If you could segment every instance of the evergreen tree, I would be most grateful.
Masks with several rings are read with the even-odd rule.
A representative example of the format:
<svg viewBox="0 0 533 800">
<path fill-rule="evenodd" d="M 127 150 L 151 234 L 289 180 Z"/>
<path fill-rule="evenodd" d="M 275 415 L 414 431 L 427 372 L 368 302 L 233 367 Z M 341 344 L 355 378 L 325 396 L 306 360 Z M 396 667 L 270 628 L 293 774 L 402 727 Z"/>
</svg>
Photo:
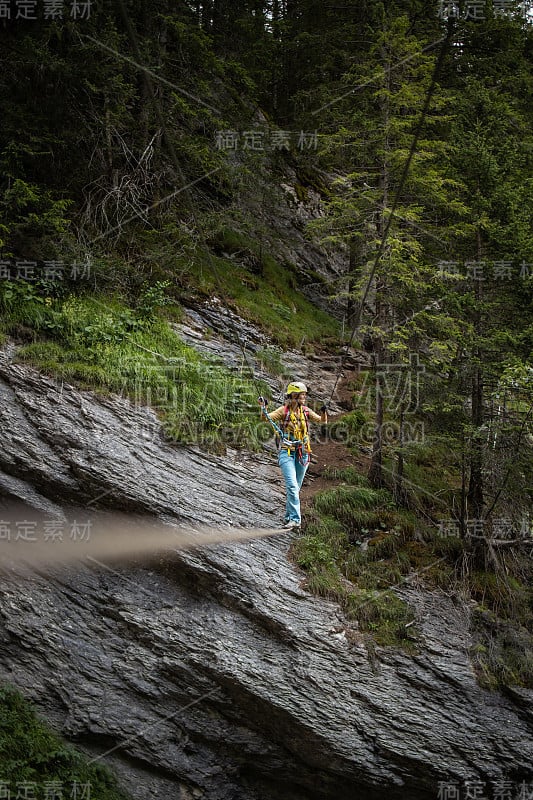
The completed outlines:
<svg viewBox="0 0 533 800">
<path fill-rule="evenodd" d="M 347 74 L 344 85 L 355 87 L 355 91 L 346 91 L 347 103 L 337 111 L 339 130 L 326 140 L 326 153 L 339 166 L 347 162 L 348 172 L 337 181 L 338 193 L 329 205 L 329 217 L 313 226 L 331 238 L 345 242 L 349 251 L 348 296 L 348 318 L 358 323 L 359 333 L 371 342 L 376 366 L 409 360 L 409 352 L 414 347 L 420 348 L 423 325 L 434 329 L 432 317 L 428 310 L 439 295 L 432 255 L 445 253 L 452 235 L 450 220 L 463 214 L 463 205 L 453 199 L 457 183 L 447 176 L 444 155 L 447 148 L 441 134 L 447 120 L 447 101 L 444 92 L 437 92 L 423 121 L 424 133 L 419 137 L 415 153 L 411 152 L 416 131 L 430 86 L 435 57 L 423 52 L 424 44 L 409 32 L 410 20 L 404 16 L 391 19 L 385 14 L 364 66 L 358 66 Z M 376 486 L 382 483 L 382 432 L 384 413 L 382 374 L 379 368 L 376 374 L 376 420 L 371 477 Z"/>
</svg>

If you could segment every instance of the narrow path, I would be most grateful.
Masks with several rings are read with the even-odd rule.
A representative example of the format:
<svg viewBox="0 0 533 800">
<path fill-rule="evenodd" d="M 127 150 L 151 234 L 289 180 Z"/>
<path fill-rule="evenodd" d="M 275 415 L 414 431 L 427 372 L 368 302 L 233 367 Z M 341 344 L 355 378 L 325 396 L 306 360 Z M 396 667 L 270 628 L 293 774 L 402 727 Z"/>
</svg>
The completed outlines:
<svg viewBox="0 0 533 800">
<path fill-rule="evenodd" d="M 339 485 L 342 481 L 332 477 L 326 477 L 333 470 L 354 467 L 362 474 L 367 474 L 370 463 L 369 457 L 361 452 L 354 453 L 343 443 L 332 440 L 328 434 L 323 440 L 312 443 L 312 460 L 304 481 L 300 495 L 304 514 L 311 507 L 313 498 L 318 492 Z M 339 383 L 336 393 L 341 405 L 345 407 L 347 413 L 351 409 L 353 392 L 350 385 L 355 373 L 350 371 Z M 341 420 L 343 415 L 330 416 L 328 432 L 336 421 Z"/>
</svg>

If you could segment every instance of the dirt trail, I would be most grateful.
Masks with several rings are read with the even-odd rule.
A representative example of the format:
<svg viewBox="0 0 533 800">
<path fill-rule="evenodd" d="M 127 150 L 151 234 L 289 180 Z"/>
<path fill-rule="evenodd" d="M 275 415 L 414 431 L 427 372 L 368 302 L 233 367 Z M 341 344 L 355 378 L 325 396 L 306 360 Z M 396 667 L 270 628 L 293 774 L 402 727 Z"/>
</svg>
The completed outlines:
<svg viewBox="0 0 533 800">
<path fill-rule="evenodd" d="M 348 467 L 354 467 L 365 475 L 368 471 L 370 460 L 368 456 L 360 452 L 356 455 L 342 442 L 333 441 L 328 437 L 326 441 L 313 443 L 312 448 L 313 452 L 311 464 L 307 472 L 300 494 L 303 512 L 311 506 L 314 495 L 318 492 L 339 484 L 339 480 L 332 478 L 325 477 L 327 470 L 340 469 Z M 353 392 L 349 385 L 353 378 L 353 373 L 348 373 L 339 384 L 335 394 L 339 402 L 347 408 L 346 414 L 351 407 Z M 330 427 L 335 421 L 342 419 L 342 415 L 329 418 Z"/>
</svg>

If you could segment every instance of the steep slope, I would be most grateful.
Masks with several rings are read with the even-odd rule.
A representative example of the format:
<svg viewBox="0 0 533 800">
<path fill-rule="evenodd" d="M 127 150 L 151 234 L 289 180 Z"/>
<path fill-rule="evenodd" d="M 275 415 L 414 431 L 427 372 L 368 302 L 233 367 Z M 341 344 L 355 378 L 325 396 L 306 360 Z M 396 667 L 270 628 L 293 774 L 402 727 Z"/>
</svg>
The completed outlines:
<svg viewBox="0 0 533 800">
<path fill-rule="evenodd" d="M 301 589 L 301 576 L 287 560 L 288 535 L 162 556 L 121 567 L 86 560 L 75 567 L 40 570 L 4 561 L 0 605 L 3 622 L 0 676 L 18 686 L 66 736 L 115 769 L 133 797 L 183 797 L 308 800 L 330 798 L 435 798 L 439 780 L 532 780 L 531 691 L 506 698 L 479 688 L 468 659 L 468 611 L 443 594 L 405 589 L 405 596 L 414 604 L 425 642 L 414 659 L 397 651 L 378 650 L 378 662 L 370 663 L 364 644 L 343 634 L 343 619 L 333 604 L 314 599 Z M 51 518 L 74 504 L 90 513 L 100 507 L 147 513 L 179 522 L 273 527 L 279 519 L 280 492 L 277 474 L 268 455 L 207 456 L 193 448 L 170 446 L 154 435 L 154 415 L 118 399 L 103 399 L 61 385 L 13 362 L 7 349 L 0 363 L 3 445 L 0 457 L 2 495 L 25 502 L 29 519 L 39 509 Z"/>
</svg>

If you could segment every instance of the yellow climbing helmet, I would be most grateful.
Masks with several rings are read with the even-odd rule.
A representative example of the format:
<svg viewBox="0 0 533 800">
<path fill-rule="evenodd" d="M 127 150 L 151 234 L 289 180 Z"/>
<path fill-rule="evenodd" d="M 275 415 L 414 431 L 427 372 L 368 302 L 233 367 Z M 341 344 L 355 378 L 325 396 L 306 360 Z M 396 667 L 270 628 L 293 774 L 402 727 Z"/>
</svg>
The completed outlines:
<svg viewBox="0 0 533 800">
<path fill-rule="evenodd" d="M 291 395 L 289 394 L 295 393 L 299 394 L 305 392 L 306 394 L 308 390 L 305 384 L 301 382 L 292 382 L 287 385 L 286 391 L 286 395 Z"/>
</svg>

